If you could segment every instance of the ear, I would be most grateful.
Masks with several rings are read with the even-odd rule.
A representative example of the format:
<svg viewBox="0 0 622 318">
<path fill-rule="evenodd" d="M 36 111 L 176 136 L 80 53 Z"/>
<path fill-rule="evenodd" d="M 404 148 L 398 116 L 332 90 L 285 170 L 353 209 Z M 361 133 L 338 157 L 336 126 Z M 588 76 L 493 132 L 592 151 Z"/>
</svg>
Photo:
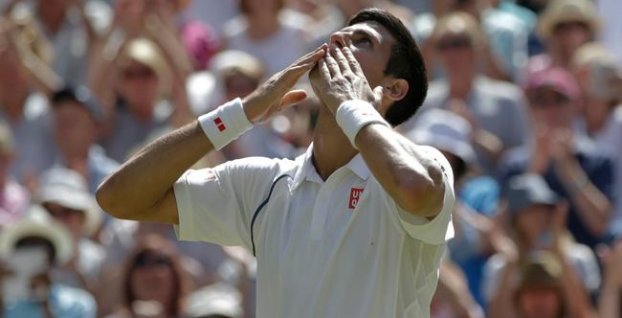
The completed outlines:
<svg viewBox="0 0 622 318">
<path fill-rule="evenodd" d="M 408 82 L 404 79 L 399 79 L 389 78 L 383 87 L 383 99 L 389 100 L 391 104 L 404 98 L 409 90 L 409 86 Z"/>
</svg>

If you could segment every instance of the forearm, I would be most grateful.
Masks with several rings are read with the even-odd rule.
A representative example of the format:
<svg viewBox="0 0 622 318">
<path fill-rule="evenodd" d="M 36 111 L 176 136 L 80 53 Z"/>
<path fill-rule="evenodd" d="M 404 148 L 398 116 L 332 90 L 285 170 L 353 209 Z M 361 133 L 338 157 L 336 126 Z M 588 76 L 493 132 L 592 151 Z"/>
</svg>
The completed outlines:
<svg viewBox="0 0 622 318">
<path fill-rule="evenodd" d="M 515 290 L 511 283 L 512 279 L 512 275 L 516 272 L 516 264 L 513 262 L 509 262 L 504 268 L 501 273 L 499 285 L 496 289 L 496 292 L 491 300 L 490 300 L 488 308 L 488 317 L 493 318 L 503 318 L 516 317 L 516 312 L 512 294 Z"/>
<path fill-rule="evenodd" d="M 141 219 L 141 214 L 145 213 L 170 191 L 176 180 L 189 168 L 203 156 L 213 149 L 213 145 L 205 135 L 198 122 L 195 121 L 185 126 L 157 139 L 131 158 L 116 172 L 105 180 L 100 186 L 97 192 L 97 199 L 101 206 L 109 213 L 116 217 L 131 219 Z"/>
<path fill-rule="evenodd" d="M 574 268 L 569 264 L 566 258 L 561 251 L 557 248 L 554 252 L 562 268 L 562 273 L 561 280 L 563 293 L 566 299 L 566 303 L 570 317 L 593 317 L 595 313 L 590 303 L 589 298 L 584 286 L 579 280 Z"/>
<path fill-rule="evenodd" d="M 614 284 L 608 283 L 607 280 L 603 280 L 604 284 L 600 293 L 600 296 L 598 304 L 599 317 L 604 318 L 616 318 L 620 317 L 621 313 L 621 306 L 620 301 L 622 298 L 622 290 Z"/>
<path fill-rule="evenodd" d="M 355 143 L 367 165 L 373 174 L 385 189 L 403 209 L 418 215 L 429 217 L 435 216 L 442 204 L 444 191 L 442 166 L 428 154 L 424 148 L 415 145 L 407 139 L 389 127 L 377 124 L 371 124 L 362 128 L 356 136 Z"/>
<path fill-rule="evenodd" d="M 571 196 L 571 199 L 575 206 L 581 219 L 585 222 L 591 233 L 598 236 L 604 235 L 607 230 L 608 224 L 611 216 L 612 206 L 610 202 L 602 192 L 592 183 L 581 169 L 575 161 L 571 163 L 563 164 L 560 168 L 560 178 L 565 188 Z"/>
</svg>

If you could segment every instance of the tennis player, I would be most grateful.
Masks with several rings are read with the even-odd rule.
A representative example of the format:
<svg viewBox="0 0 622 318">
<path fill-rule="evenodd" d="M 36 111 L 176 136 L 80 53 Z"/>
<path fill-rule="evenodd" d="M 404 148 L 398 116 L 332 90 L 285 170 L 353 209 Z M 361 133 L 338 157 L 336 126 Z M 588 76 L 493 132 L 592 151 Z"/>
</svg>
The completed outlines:
<svg viewBox="0 0 622 318">
<path fill-rule="evenodd" d="M 452 235 L 451 216 L 454 200 L 452 171 L 446 159 L 434 148 L 414 144 L 392 129 L 415 113 L 426 96 L 427 82 L 423 60 L 410 33 L 396 17 L 377 9 L 367 9 L 354 16 L 346 27 L 331 35 L 330 41 L 272 77 L 249 96 L 226 103 L 195 121 L 154 141 L 129 160 L 99 187 L 96 197 L 102 208 L 115 217 L 175 224 L 180 239 L 246 246 L 257 258 L 257 318 L 373 317 L 428 317 L 430 302 L 437 284 L 439 263 L 448 237 Z M 220 149 L 259 122 L 306 97 L 305 91 L 290 91 L 299 78 L 308 73 L 314 91 L 322 104 L 312 144 L 305 154 L 294 160 L 259 158 L 247 158 L 228 162 L 210 169 L 189 170 L 192 165 L 208 152 Z"/>
</svg>

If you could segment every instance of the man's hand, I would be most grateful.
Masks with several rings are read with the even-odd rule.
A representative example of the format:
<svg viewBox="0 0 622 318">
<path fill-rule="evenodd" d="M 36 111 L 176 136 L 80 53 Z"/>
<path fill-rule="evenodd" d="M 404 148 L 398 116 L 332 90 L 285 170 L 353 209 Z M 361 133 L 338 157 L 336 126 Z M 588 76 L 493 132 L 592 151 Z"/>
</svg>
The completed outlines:
<svg viewBox="0 0 622 318">
<path fill-rule="evenodd" d="M 244 109 L 248 118 L 251 122 L 256 123 L 267 119 L 274 114 L 288 107 L 304 100 L 307 96 L 306 92 L 299 90 L 291 90 L 301 76 L 311 70 L 326 54 L 327 44 L 323 45 L 302 57 L 285 69 L 279 72 L 274 75 L 243 100 Z"/>
<path fill-rule="evenodd" d="M 368 83 L 359 63 L 355 58 L 350 49 L 346 47 L 340 48 L 332 45 L 329 51 L 324 58 L 319 61 L 318 66 L 318 71 L 313 75 L 318 77 L 313 79 L 315 86 L 314 88 L 320 100 L 324 101 L 329 109 L 334 115 L 341 103 L 350 100 L 361 100 L 370 102 L 377 110 L 381 102 L 382 96 L 382 87 L 379 86 L 372 90 Z"/>
</svg>

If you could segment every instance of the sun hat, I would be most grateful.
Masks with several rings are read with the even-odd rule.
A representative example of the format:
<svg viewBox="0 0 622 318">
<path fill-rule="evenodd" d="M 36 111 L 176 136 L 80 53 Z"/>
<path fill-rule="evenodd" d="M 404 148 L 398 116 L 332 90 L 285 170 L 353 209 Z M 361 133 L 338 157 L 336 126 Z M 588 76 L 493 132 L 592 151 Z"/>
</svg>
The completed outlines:
<svg viewBox="0 0 622 318">
<path fill-rule="evenodd" d="M 24 217 L 17 222 L 4 228 L 0 232 L 0 258 L 7 259 L 11 257 L 15 251 L 17 243 L 21 240 L 28 237 L 40 237 L 47 240 L 52 243 L 55 251 L 55 261 L 56 265 L 63 265 L 72 257 L 74 244 L 68 231 L 60 224 L 52 219 L 42 206 L 38 205 L 31 205 L 28 209 Z"/>
<path fill-rule="evenodd" d="M 537 288 L 545 288 L 549 287 L 556 288 L 561 286 L 562 267 L 555 257 L 550 252 L 544 251 L 537 251 L 530 254 L 525 261 L 520 267 L 520 274 L 517 289 L 519 292 L 526 289 Z"/>
<path fill-rule="evenodd" d="M 64 207 L 84 212 L 85 216 L 84 234 L 89 236 L 95 233 L 101 223 L 102 215 L 93 195 L 88 191 L 88 187 L 83 177 L 78 173 L 69 169 L 56 167 L 44 172 L 40 180 L 40 184 L 35 194 L 35 201 L 41 204 L 48 203 L 54 203 Z"/>
<path fill-rule="evenodd" d="M 579 22 L 583 23 L 589 28 L 592 33 L 596 33 L 600 26 L 599 18 L 594 5 L 592 1 L 586 0 L 554 0 L 547 6 L 546 10 L 542 13 L 538 27 L 538 32 L 540 37 L 547 39 L 551 37 L 556 26 L 565 22 Z"/>
<path fill-rule="evenodd" d="M 563 95 L 573 101 L 579 99 L 580 95 L 580 88 L 574 75 L 563 69 L 558 67 L 553 67 L 534 72 L 528 76 L 527 82 L 525 86 L 525 91 L 528 95 L 535 90 L 542 88 L 548 88 Z"/>
<path fill-rule="evenodd" d="M 160 48 L 152 41 L 146 38 L 136 38 L 130 41 L 126 46 L 124 52 L 124 56 L 141 64 L 145 65 L 154 71 L 160 81 L 163 83 L 162 86 L 169 85 L 171 80 L 171 71 L 166 61 Z"/>
<path fill-rule="evenodd" d="M 225 50 L 215 55 L 212 59 L 210 68 L 213 73 L 222 78 L 223 78 L 232 73 L 239 73 L 250 78 L 257 79 L 261 79 L 265 74 L 265 70 L 263 64 L 259 59 L 252 55 L 242 51 L 232 50 Z"/>
<path fill-rule="evenodd" d="M 530 173 L 512 177 L 508 182 L 504 195 L 507 199 L 509 212 L 514 214 L 532 205 L 545 205 L 554 206 L 559 200 L 558 195 L 551 189 L 543 178 L 537 174 Z"/>
<path fill-rule="evenodd" d="M 596 42 L 592 42 L 582 45 L 575 53 L 573 59 L 573 66 L 578 69 L 586 69 L 589 73 L 589 82 L 586 88 L 591 96 L 595 96 L 607 100 L 614 100 L 622 98 L 622 71 L 616 63 L 614 55 L 601 44 Z"/>
<path fill-rule="evenodd" d="M 188 296 L 187 309 L 188 316 L 193 318 L 208 317 L 214 315 L 235 318 L 241 317 L 242 313 L 241 298 L 240 292 L 235 287 L 225 283 L 217 283 L 198 290 Z"/>
<path fill-rule="evenodd" d="M 471 126 L 465 119 L 453 112 L 447 110 L 437 109 L 432 109 L 423 113 L 415 122 L 414 128 L 409 131 L 405 135 L 416 143 L 424 145 L 428 145 L 453 154 L 457 156 L 466 163 L 472 165 L 476 164 L 476 157 L 475 152 L 470 142 Z"/>
</svg>

